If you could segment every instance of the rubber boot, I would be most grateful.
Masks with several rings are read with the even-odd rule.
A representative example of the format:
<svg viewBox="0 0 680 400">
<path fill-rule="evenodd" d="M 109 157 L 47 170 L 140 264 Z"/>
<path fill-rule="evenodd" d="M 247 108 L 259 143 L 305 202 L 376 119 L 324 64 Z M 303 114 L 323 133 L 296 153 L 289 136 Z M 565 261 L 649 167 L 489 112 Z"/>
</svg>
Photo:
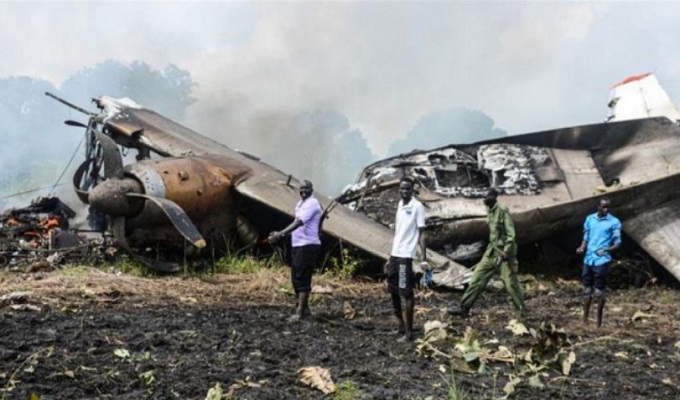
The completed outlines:
<svg viewBox="0 0 680 400">
<path fill-rule="evenodd" d="M 598 299 L 597 316 L 597 325 L 598 329 L 601 326 L 603 317 L 603 311 L 605 304 L 606 301 L 604 297 Z"/>
<path fill-rule="evenodd" d="M 584 298 L 583 303 L 583 323 L 587 323 L 589 317 L 589 313 L 592 301 L 592 296 L 588 296 Z"/>
</svg>

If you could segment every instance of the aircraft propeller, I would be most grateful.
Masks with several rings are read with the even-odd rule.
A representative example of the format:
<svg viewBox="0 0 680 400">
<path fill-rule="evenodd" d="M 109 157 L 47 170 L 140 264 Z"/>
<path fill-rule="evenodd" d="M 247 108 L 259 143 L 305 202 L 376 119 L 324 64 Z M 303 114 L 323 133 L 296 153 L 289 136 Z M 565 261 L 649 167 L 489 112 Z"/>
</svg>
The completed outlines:
<svg viewBox="0 0 680 400">
<path fill-rule="evenodd" d="M 179 205 L 168 199 L 145 194 L 143 185 L 134 177 L 125 177 L 122 156 L 115 141 L 110 137 L 96 130 L 95 124 L 92 120 L 88 126 L 74 121 L 66 121 L 67 125 L 83 127 L 88 128 L 88 133 L 92 133 L 99 146 L 98 156 L 86 159 L 77 169 L 73 179 L 74 187 L 78 197 L 94 211 L 103 213 L 110 217 L 110 224 L 111 230 L 117 242 L 124 248 L 129 249 L 126 238 L 125 225 L 126 217 L 136 216 L 143 208 L 146 200 L 150 201 L 161 209 L 181 235 L 195 246 L 201 248 L 206 247 L 206 242 L 187 214 Z M 102 163 L 104 168 L 104 180 L 100 183 L 96 182 Z M 84 175 L 89 171 L 86 182 L 82 183 Z"/>
</svg>

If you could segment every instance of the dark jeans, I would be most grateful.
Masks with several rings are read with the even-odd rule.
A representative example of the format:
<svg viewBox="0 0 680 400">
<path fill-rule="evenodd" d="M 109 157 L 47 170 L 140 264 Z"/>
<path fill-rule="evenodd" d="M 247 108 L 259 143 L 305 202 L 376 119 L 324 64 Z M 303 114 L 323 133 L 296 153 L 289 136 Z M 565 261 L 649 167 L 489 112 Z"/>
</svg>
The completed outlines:
<svg viewBox="0 0 680 400">
<path fill-rule="evenodd" d="M 311 293 L 311 282 L 313 271 L 316 266 L 321 245 L 303 245 L 305 246 L 294 247 L 292 248 L 291 271 L 291 280 L 296 294 L 301 293 Z"/>
<path fill-rule="evenodd" d="M 606 284 L 608 270 L 610 263 L 607 263 L 600 266 L 591 266 L 584 264 L 582 271 L 582 276 L 583 284 L 586 289 L 594 287 L 595 289 L 600 291 L 604 291 Z"/>
</svg>

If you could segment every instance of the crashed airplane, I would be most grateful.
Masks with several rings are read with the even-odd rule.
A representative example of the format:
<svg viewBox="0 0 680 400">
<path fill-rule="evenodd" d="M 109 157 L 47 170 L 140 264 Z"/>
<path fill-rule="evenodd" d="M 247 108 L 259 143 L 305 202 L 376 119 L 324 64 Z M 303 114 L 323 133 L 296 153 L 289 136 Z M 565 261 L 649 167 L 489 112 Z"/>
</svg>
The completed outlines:
<svg viewBox="0 0 680 400">
<path fill-rule="evenodd" d="M 140 254 L 141 249 L 159 243 L 196 254 L 210 254 L 212 249 L 224 248 L 235 241 L 248 247 L 262 242 L 272 229 L 285 225 L 276 218 L 291 220 L 295 204 L 299 199 L 298 191 L 299 181 L 251 155 L 237 151 L 206 137 L 128 99 L 119 100 L 104 96 L 93 100 L 100 111 L 96 113 L 87 111 L 52 94 L 46 94 L 90 117 L 86 124 L 70 120 L 65 124 L 86 129 L 86 157 L 73 176 L 74 188 L 81 201 L 88 204 L 91 216 L 101 215 L 118 244 L 156 269 L 167 271 L 178 270 L 178 265 L 151 260 Z M 321 195 L 315 193 L 324 208 L 323 232 L 326 238 L 334 237 L 379 258 L 386 259 L 391 249 L 392 233 L 388 228 Z M 428 252 L 428 260 L 435 271 L 433 279 L 436 285 L 457 286 L 469 280 L 470 272 L 464 267 L 434 252 Z M 135 161 L 125 165 L 120 149 L 136 151 Z"/>
<path fill-rule="evenodd" d="M 509 207 L 515 221 L 518 242 L 529 243 L 582 225 L 586 213 L 593 212 L 597 199 L 608 196 L 615 206 L 615 215 L 622 220 L 624 232 L 680 281 L 680 129 L 678 125 L 680 114 L 652 73 L 626 78 L 613 87 L 609 115 L 605 123 L 573 127 L 507 137 L 470 144 L 452 145 L 426 151 L 419 150 L 382 160 L 368 166 L 360 173 L 356 183 L 345 190 L 338 201 L 387 226 L 392 226 L 394 217 L 391 211 L 398 200 L 398 181 L 402 175 L 413 176 L 420 184 L 419 198 L 426 206 L 427 222 L 431 229 L 429 245 L 462 262 L 482 248 L 488 233 L 485 223 L 486 210 L 480 199 L 491 186 L 500 191 L 499 201 Z"/>
</svg>

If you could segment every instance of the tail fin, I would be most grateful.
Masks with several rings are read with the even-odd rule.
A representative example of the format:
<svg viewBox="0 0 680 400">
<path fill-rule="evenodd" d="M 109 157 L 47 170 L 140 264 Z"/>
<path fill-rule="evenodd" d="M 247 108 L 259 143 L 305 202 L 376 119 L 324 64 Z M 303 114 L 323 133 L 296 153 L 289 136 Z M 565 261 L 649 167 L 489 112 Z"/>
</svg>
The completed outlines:
<svg viewBox="0 0 680 400">
<path fill-rule="evenodd" d="M 647 73 L 629 77 L 613 86 L 610 93 L 610 99 L 608 106 L 610 109 L 607 121 L 618 121 L 652 117 L 664 116 L 675 122 L 680 121 L 680 113 L 671 100 L 667 93 L 661 86 L 656 77 L 651 73 Z"/>
</svg>

